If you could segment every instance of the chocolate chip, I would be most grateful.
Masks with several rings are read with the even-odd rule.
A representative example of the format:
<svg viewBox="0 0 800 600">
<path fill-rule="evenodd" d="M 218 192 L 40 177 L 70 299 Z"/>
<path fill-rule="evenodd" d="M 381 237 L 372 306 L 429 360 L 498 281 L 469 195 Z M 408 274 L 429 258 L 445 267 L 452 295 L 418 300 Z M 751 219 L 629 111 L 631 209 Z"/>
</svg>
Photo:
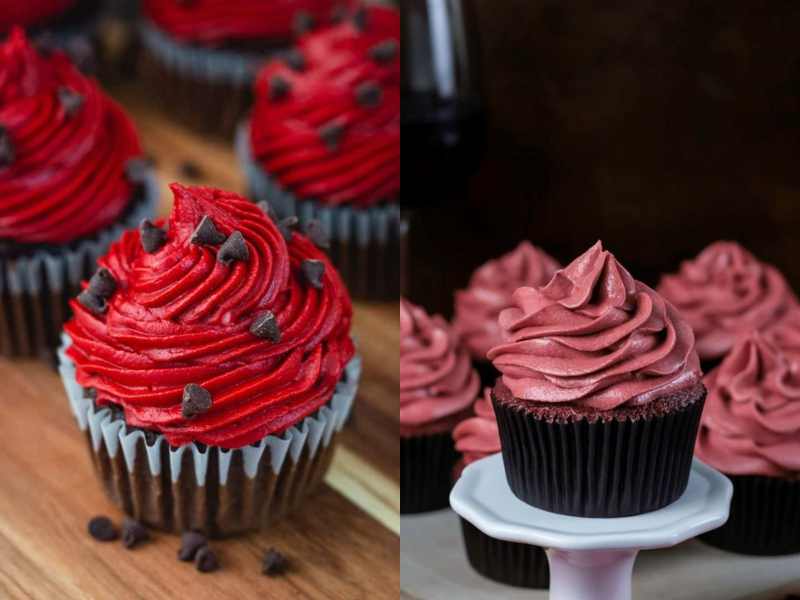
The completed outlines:
<svg viewBox="0 0 800 600">
<path fill-rule="evenodd" d="M 181 546 L 178 553 L 178 559 L 186 562 L 194 560 L 197 552 L 200 548 L 207 545 L 207 539 L 205 535 L 196 531 L 186 531 L 182 533 L 181 540 Z"/>
<path fill-rule="evenodd" d="M 293 31 L 296 37 L 302 35 L 312 30 L 316 24 L 314 16 L 306 11 L 297 11 L 294 16 L 293 21 Z"/>
<path fill-rule="evenodd" d="M 355 26 L 359 31 L 364 32 L 368 25 L 368 16 L 366 8 L 362 6 L 357 10 L 353 16 L 353 22 Z"/>
<path fill-rule="evenodd" d="M 213 550 L 206 545 L 204 545 L 197 550 L 195 557 L 195 566 L 198 571 L 204 573 L 212 572 L 219 569 L 220 565 L 217 557 Z"/>
<path fill-rule="evenodd" d="M 15 159 L 15 150 L 8 131 L 5 127 L 0 127 L 0 168 L 11 165 Z"/>
<path fill-rule="evenodd" d="M 330 242 L 329 235 L 320 221 L 315 219 L 308 222 L 305 227 L 305 235 L 318 247 L 324 249 L 330 249 Z"/>
<path fill-rule="evenodd" d="M 272 342 L 279 342 L 281 338 L 281 331 L 275 316 L 272 312 L 268 311 L 255 319 L 250 328 L 250 332 L 257 337 L 268 340 Z"/>
<path fill-rule="evenodd" d="M 141 222 L 139 227 L 141 244 L 144 251 L 151 254 L 157 252 L 163 246 L 166 241 L 167 234 L 164 230 L 152 224 L 153 223 L 146 219 Z"/>
<path fill-rule="evenodd" d="M 106 300 L 93 293 L 87 288 L 80 293 L 77 297 L 78 302 L 88 310 L 97 315 L 103 315 L 107 310 L 108 306 Z"/>
<path fill-rule="evenodd" d="M 225 241 L 226 236 L 219 231 L 211 219 L 208 215 L 204 215 L 194 231 L 190 239 L 191 243 L 199 245 L 215 245 L 220 244 Z"/>
<path fill-rule="evenodd" d="M 104 516 L 98 516 L 91 519 L 88 524 L 88 531 L 91 536 L 98 541 L 107 542 L 116 540 L 118 537 L 118 532 L 110 519 Z"/>
<path fill-rule="evenodd" d="M 271 547 L 265 554 L 262 561 L 262 574 L 273 576 L 284 574 L 288 568 L 288 560 L 282 553 Z"/>
<path fill-rule="evenodd" d="M 277 216 L 272 207 L 267 201 L 263 200 L 258 202 L 257 205 L 267 217 L 274 221 L 275 221 Z"/>
<path fill-rule="evenodd" d="M 58 89 L 58 95 L 59 101 L 65 112 L 70 117 L 75 115 L 81 108 L 84 102 L 84 97 L 77 92 L 65 86 L 63 86 Z"/>
<path fill-rule="evenodd" d="M 198 384 L 190 383 L 184 387 L 182 399 L 182 416 L 185 418 L 192 418 L 209 410 L 212 405 L 212 398 L 210 392 Z"/>
<path fill-rule="evenodd" d="M 96 61 L 95 52 L 87 36 L 76 36 L 70 38 L 66 44 L 65 51 L 75 66 L 84 73 L 92 73 L 96 71 Z"/>
<path fill-rule="evenodd" d="M 375 107 L 380 104 L 383 92 L 377 83 L 371 81 L 367 81 L 360 84 L 356 89 L 356 97 L 357 101 L 361 106 L 368 107 Z"/>
<path fill-rule="evenodd" d="M 323 285 L 323 281 L 322 280 L 325 269 L 325 263 L 319 260 L 306 259 L 301 262 L 301 269 L 305 278 L 309 284 L 318 289 L 322 289 Z"/>
<path fill-rule="evenodd" d="M 131 549 L 143 542 L 147 541 L 149 538 L 149 533 L 145 527 L 139 522 L 129 517 L 125 517 L 122 526 L 122 543 L 126 548 Z"/>
<path fill-rule="evenodd" d="M 284 53 L 283 58 L 287 65 L 295 71 L 304 71 L 306 68 L 306 61 L 304 56 L 300 51 L 293 49 Z"/>
<path fill-rule="evenodd" d="M 323 125 L 319 130 L 319 135 L 330 151 L 336 150 L 344 132 L 344 127 L 337 122 L 331 121 Z"/>
<path fill-rule="evenodd" d="M 108 299 L 113 295 L 117 287 L 116 281 L 110 271 L 104 267 L 100 267 L 91 278 L 87 289 L 91 293 L 101 298 Z"/>
<path fill-rule="evenodd" d="M 297 226 L 299 221 L 296 216 L 289 216 L 277 222 L 277 227 L 282 236 L 287 243 L 291 242 L 292 237 L 293 233 L 293 229 Z"/>
<path fill-rule="evenodd" d="M 33 40 L 33 44 L 38 53 L 44 57 L 49 57 L 54 51 L 58 49 L 58 45 L 52 33 L 48 32 L 43 32 L 35 37 Z"/>
<path fill-rule="evenodd" d="M 283 77 L 279 75 L 274 75 L 269 79 L 268 90 L 268 98 L 272 101 L 280 100 L 288 94 L 291 89 L 291 83 Z"/>
<path fill-rule="evenodd" d="M 236 230 L 227 238 L 218 251 L 217 260 L 223 263 L 229 264 L 234 261 L 245 261 L 249 260 L 249 252 L 243 236 L 240 231 Z"/>
<path fill-rule="evenodd" d="M 370 57 L 375 61 L 379 63 L 387 63 L 393 60 L 397 54 L 398 46 L 397 41 L 392 39 L 387 39 L 373 46 L 368 52 Z"/>
<path fill-rule="evenodd" d="M 179 168 L 179 172 L 181 176 L 187 179 L 197 180 L 203 176 L 203 172 L 200 166 L 196 163 L 189 160 L 187 160 L 180 163 Z"/>
<path fill-rule="evenodd" d="M 145 181 L 149 172 L 150 164 L 148 160 L 142 157 L 128 159 L 125 165 L 125 175 L 128 180 L 133 183 L 141 183 Z"/>
</svg>

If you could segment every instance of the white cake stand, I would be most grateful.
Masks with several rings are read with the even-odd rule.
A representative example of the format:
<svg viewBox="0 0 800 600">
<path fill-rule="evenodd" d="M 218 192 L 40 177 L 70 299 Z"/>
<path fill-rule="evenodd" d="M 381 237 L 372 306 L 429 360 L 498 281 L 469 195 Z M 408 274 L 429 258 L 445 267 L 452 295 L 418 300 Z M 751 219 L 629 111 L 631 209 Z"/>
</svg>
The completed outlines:
<svg viewBox="0 0 800 600">
<path fill-rule="evenodd" d="M 497 454 L 471 464 L 464 470 L 451 493 L 450 502 L 454 511 L 488 535 L 498 539 L 546 547 L 550 569 L 550 600 L 630 600 L 632 568 L 639 550 L 669 547 L 721 526 L 727 521 L 732 493 L 732 485 L 726 477 L 698 460 L 694 460 L 687 490 L 678 501 L 660 510 L 630 517 L 616 518 L 585 518 L 566 516 L 541 510 L 524 503 L 514 495 L 507 483 L 501 455 Z"/>
</svg>

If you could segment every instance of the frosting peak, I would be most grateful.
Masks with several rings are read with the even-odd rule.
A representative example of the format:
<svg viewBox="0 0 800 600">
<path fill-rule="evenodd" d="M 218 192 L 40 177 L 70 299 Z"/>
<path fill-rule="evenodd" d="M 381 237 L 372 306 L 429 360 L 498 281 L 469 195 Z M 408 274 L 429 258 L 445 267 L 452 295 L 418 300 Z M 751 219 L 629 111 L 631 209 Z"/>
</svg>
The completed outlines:
<svg viewBox="0 0 800 600">
<path fill-rule="evenodd" d="M 691 329 L 672 306 L 646 285 L 635 280 L 598 241 L 593 247 L 555 274 L 548 284 L 540 288 L 522 287 L 513 294 L 513 306 L 502 311 L 498 322 L 506 330 L 509 341 L 490 350 L 488 357 L 502 374 L 504 383 L 517 398 L 544 403 L 572 403 L 600 410 L 609 410 L 625 404 L 642 404 L 687 387 L 700 380 L 700 372 Z"/>
</svg>

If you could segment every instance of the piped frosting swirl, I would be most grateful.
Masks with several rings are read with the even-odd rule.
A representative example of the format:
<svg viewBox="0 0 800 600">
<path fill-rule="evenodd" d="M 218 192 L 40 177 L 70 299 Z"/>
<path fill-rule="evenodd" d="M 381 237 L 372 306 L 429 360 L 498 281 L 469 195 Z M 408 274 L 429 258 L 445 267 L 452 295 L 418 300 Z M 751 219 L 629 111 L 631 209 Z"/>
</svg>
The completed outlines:
<svg viewBox="0 0 800 600">
<path fill-rule="evenodd" d="M 491 399 L 491 388 L 487 387 L 482 395 L 474 403 L 474 416 L 465 419 L 458 424 L 452 433 L 456 448 L 462 455 L 461 465 L 465 466 L 471 463 L 501 451 L 501 446 L 498 427 Z"/>
</svg>

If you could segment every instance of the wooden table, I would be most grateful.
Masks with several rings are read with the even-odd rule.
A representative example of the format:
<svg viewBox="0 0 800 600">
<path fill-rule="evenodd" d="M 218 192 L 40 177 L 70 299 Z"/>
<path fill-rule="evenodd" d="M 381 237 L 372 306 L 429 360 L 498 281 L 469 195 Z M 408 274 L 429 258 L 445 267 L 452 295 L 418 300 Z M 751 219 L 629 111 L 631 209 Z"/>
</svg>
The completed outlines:
<svg viewBox="0 0 800 600">
<path fill-rule="evenodd" d="M 399 471 L 398 416 L 399 320 L 397 304 L 357 304 L 354 329 L 364 361 L 364 372 L 353 419 L 344 432 L 324 488 L 299 511 L 268 532 L 214 543 L 223 568 L 214 574 L 199 574 L 190 563 L 177 562 L 178 537 L 154 533 L 154 541 L 129 552 L 120 543 L 100 544 L 86 534 L 87 519 L 102 513 L 118 522 L 122 515 L 104 496 L 91 469 L 83 439 L 76 427 L 57 373 L 42 363 L 0 361 L 0 405 L 4 409 L 0 424 L 0 599 L 67 599 L 206 598 L 396 598 L 399 593 Z M 113 90 L 135 118 L 147 152 L 155 159 L 162 185 L 162 212 L 168 211 L 166 184 L 171 181 L 208 184 L 241 192 L 245 190 L 233 154 L 225 143 L 200 139 L 169 121 L 132 87 Z M 263 550 L 273 546 L 285 553 L 293 565 L 286 577 L 268 578 L 259 573 Z M 200 176 L 193 181 L 179 171 L 187 160 L 199 167 Z"/>
</svg>

